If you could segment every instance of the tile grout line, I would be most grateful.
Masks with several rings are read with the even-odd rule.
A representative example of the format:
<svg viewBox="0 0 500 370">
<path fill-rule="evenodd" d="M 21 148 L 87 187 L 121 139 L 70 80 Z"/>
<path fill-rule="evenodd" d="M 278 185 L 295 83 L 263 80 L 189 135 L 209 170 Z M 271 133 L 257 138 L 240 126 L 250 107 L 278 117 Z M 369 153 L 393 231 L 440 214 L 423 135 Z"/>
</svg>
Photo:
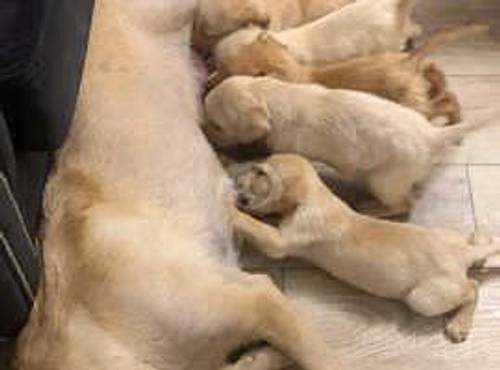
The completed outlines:
<svg viewBox="0 0 500 370">
<path fill-rule="evenodd" d="M 471 207 L 472 215 L 474 223 L 474 229 L 476 233 L 479 231 L 479 225 L 477 217 L 476 207 L 474 194 L 471 176 L 471 164 L 466 164 L 465 168 L 466 170 L 466 176 L 468 188 L 469 198 L 469 202 Z"/>
</svg>

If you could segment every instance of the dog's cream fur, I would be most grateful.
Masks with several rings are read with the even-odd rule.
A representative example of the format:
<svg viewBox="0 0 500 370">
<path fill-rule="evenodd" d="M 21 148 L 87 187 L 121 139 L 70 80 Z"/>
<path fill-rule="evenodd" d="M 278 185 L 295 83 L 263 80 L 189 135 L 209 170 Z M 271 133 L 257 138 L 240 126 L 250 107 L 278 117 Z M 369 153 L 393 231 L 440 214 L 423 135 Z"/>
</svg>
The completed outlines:
<svg viewBox="0 0 500 370">
<path fill-rule="evenodd" d="M 43 245 L 43 277 L 32 315 L 19 340 L 16 368 L 23 370 L 163 370 L 184 369 L 211 370 L 223 367 L 230 351 L 247 342 L 266 340 L 308 370 L 331 370 L 336 368 L 331 353 L 267 278 L 243 273 L 236 264 L 233 254 L 229 207 L 233 204 L 227 178 L 199 128 L 197 88 L 189 50 L 190 32 L 195 0 L 96 0 L 88 53 L 75 120 L 68 139 L 60 154 L 46 194 L 46 221 Z"/>
<path fill-rule="evenodd" d="M 221 65 L 221 70 L 213 75 L 209 83 L 209 89 L 229 75 L 243 75 L 256 76 L 267 75 L 286 81 L 304 83 L 318 83 L 330 88 L 350 89 L 372 93 L 414 109 L 431 119 L 442 116 L 446 117 L 450 125 L 461 121 L 461 110 L 455 94 L 448 91 L 445 76 L 434 63 L 425 63 L 424 58 L 445 43 L 467 35 L 485 31 L 487 27 L 479 25 L 459 26 L 439 31 L 419 48 L 411 52 L 395 52 L 381 53 L 353 59 L 344 62 L 321 65 L 301 64 L 292 56 L 287 47 L 276 40 L 267 32 L 263 32 L 251 43 L 241 48 L 237 56 L 229 60 L 230 64 Z M 440 79 L 435 78 L 436 73 Z"/>
<path fill-rule="evenodd" d="M 408 38 L 415 36 L 420 33 L 420 28 L 411 22 L 409 14 L 412 8 L 412 0 L 359 0 L 335 12 L 327 15 L 315 21 L 299 27 L 277 32 L 270 31 L 271 35 L 281 43 L 287 46 L 294 57 L 299 61 L 305 63 L 324 63 L 344 60 L 354 57 L 382 51 L 398 51 Z M 237 57 L 241 47 L 250 43 L 262 32 L 262 28 L 248 28 L 236 32 L 225 38 L 216 46 L 214 55 L 217 63 L 222 65 L 231 63 L 231 59 Z"/>
<path fill-rule="evenodd" d="M 467 270 L 473 265 L 494 254 L 500 253 L 500 243 L 485 242 L 481 245 L 474 245 L 461 235 L 455 232 L 373 219 L 356 213 L 330 191 L 320 180 L 311 164 L 301 157 L 287 154 L 271 156 L 264 162 L 256 164 L 235 179 L 242 209 L 258 216 L 276 215 L 280 219 L 278 227 L 269 225 L 239 211 L 235 213 L 236 229 L 242 237 L 271 258 L 297 257 L 302 258 L 322 268 L 334 276 L 367 292 L 381 297 L 402 300 L 414 311 L 425 316 L 436 316 L 458 309 L 446 326 L 446 333 L 452 341 L 459 342 L 465 340 L 470 330 L 478 293 L 478 283 L 467 276 Z"/>
<path fill-rule="evenodd" d="M 235 76 L 228 79 L 210 92 L 205 100 L 206 118 L 204 129 L 210 140 L 220 147 L 226 147 L 263 141 L 272 153 L 297 153 L 311 159 L 321 161 L 332 166 L 345 178 L 357 178 L 365 183 L 382 204 L 396 214 L 408 212 L 411 206 L 411 189 L 425 178 L 445 148 L 459 140 L 469 131 L 477 127 L 477 123 L 438 128 L 432 125 L 424 116 L 410 109 L 370 94 L 346 90 L 332 90 L 316 85 L 287 83 L 268 77 Z"/>
<path fill-rule="evenodd" d="M 268 0 L 200 0 L 195 20 L 194 31 L 195 46 L 203 50 L 208 49 L 215 45 L 217 41 L 233 32 L 252 24 L 278 31 L 297 26 L 311 21 L 339 9 L 355 0 L 282 0 L 278 1 Z"/>
</svg>

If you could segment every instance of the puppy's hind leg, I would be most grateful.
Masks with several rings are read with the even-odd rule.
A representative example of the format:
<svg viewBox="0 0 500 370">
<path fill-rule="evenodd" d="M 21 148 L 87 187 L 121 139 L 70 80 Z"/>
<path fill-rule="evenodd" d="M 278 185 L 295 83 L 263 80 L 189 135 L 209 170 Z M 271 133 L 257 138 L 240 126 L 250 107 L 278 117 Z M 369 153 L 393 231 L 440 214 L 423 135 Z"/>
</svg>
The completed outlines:
<svg viewBox="0 0 500 370">
<path fill-rule="evenodd" d="M 406 169 L 402 166 L 398 166 L 388 169 L 380 170 L 371 174 L 368 179 L 368 184 L 372 193 L 387 210 L 384 212 L 380 212 L 380 217 L 396 217 L 407 216 L 411 211 L 414 202 L 412 194 L 413 187 L 415 183 L 415 176 L 407 169 L 412 165 L 408 165 Z"/>
<path fill-rule="evenodd" d="M 445 333 L 451 341 L 457 343 L 465 340 L 471 328 L 473 316 L 477 300 L 477 284 L 474 280 L 454 281 L 447 278 L 436 278 L 420 284 L 411 291 L 405 299 L 406 304 L 414 311 L 426 317 L 433 317 L 445 314 L 455 309 L 458 309 L 446 326 Z"/>
<path fill-rule="evenodd" d="M 465 341 L 472 327 L 474 313 L 477 305 L 478 295 L 478 282 L 472 279 L 468 280 L 468 287 L 461 306 L 458 309 L 446 325 L 445 332 L 447 336 L 452 342 L 457 343 Z"/>
</svg>

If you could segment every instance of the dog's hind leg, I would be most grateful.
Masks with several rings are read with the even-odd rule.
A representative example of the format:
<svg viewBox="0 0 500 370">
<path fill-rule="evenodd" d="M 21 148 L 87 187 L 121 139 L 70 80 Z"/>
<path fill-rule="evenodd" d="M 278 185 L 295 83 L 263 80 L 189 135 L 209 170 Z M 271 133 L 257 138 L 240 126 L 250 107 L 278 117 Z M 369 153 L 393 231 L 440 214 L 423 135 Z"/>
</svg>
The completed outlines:
<svg viewBox="0 0 500 370">
<path fill-rule="evenodd" d="M 257 341 L 264 341 L 280 351 L 306 370 L 333 370 L 338 369 L 334 362 L 334 357 L 332 352 L 326 344 L 309 324 L 292 307 L 287 299 L 271 281 L 267 276 L 248 275 L 237 284 L 230 284 L 231 289 L 216 290 L 217 300 L 212 302 L 210 310 L 217 310 L 222 318 L 231 318 L 237 327 L 233 325 L 229 328 L 233 334 L 237 330 L 239 343 L 249 343 Z"/>
</svg>

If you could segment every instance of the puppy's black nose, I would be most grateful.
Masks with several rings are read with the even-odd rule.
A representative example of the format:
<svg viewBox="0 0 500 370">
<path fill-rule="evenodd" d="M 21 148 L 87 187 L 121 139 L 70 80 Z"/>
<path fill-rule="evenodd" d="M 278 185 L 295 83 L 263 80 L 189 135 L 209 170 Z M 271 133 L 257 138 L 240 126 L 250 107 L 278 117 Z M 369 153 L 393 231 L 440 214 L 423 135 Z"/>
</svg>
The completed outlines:
<svg viewBox="0 0 500 370">
<path fill-rule="evenodd" d="M 237 203 L 238 207 L 239 207 L 243 208 L 248 207 L 249 203 L 250 203 L 248 197 L 242 194 L 239 194 L 237 198 Z"/>
</svg>

